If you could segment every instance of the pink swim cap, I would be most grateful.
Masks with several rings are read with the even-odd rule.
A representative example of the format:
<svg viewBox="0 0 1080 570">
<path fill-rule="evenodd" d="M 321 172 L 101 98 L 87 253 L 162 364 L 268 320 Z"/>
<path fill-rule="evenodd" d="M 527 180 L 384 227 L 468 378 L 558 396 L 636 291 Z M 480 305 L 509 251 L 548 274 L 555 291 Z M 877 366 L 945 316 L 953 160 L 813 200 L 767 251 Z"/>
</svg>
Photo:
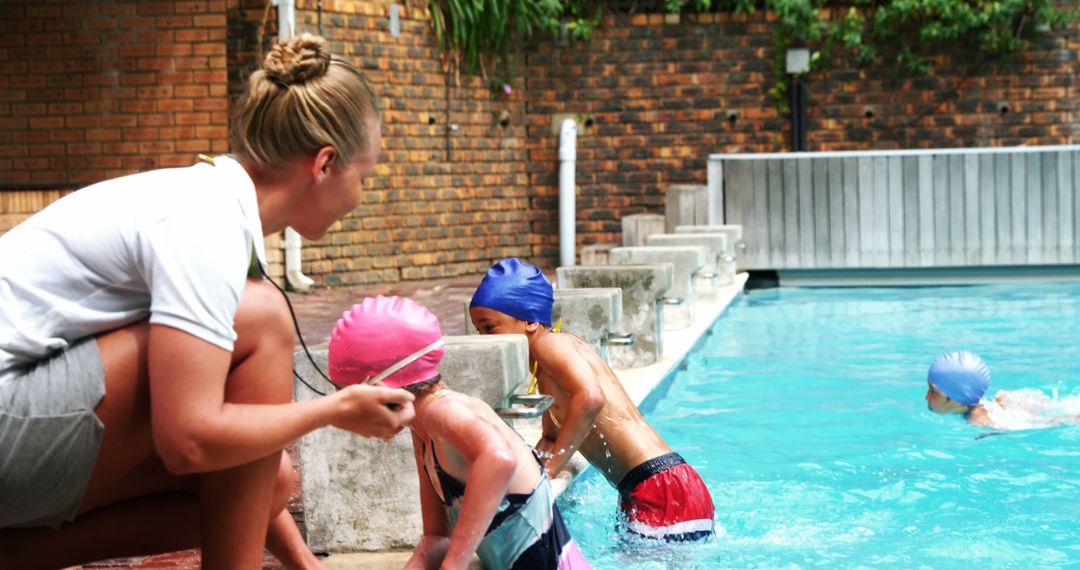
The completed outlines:
<svg viewBox="0 0 1080 570">
<path fill-rule="evenodd" d="M 381 380 L 385 386 L 397 388 L 432 379 L 438 375 L 437 366 L 444 354 L 439 321 L 431 312 L 407 298 L 380 296 L 367 298 L 344 313 L 332 332 L 328 352 L 328 365 L 331 378 L 338 384 L 376 383 Z"/>
</svg>

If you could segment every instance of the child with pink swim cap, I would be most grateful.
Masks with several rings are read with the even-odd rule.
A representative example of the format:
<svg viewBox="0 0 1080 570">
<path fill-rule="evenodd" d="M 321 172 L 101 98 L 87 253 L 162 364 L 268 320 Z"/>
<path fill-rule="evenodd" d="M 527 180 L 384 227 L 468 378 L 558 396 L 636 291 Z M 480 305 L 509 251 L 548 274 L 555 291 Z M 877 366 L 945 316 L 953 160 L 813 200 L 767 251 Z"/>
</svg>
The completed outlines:
<svg viewBox="0 0 1080 570">
<path fill-rule="evenodd" d="M 368 383 L 408 390 L 415 395 L 415 417 L 410 426 L 420 486 L 423 535 L 405 568 L 465 568 L 475 551 L 487 569 L 590 569 L 564 525 L 543 467 L 535 453 L 484 401 L 449 389 L 441 380 L 437 367 L 445 351 L 437 317 L 408 298 L 381 297 L 367 298 L 344 313 L 332 332 L 327 359 L 331 377 L 338 384 Z"/>
</svg>

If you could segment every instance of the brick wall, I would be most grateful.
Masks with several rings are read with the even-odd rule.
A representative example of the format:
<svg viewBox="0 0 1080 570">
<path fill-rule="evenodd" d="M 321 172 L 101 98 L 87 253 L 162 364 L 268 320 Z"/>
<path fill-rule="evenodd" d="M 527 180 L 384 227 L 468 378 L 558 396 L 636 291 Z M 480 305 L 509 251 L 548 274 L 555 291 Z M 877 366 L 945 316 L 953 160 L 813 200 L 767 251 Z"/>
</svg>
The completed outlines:
<svg viewBox="0 0 1080 570">
<path fill-rule="evenodd" d="M 0 24 L 0 180 L 8 184 L 79 186 L 101 179 L 150 168 L 190 164 L 193 153 L 226 151 L 223 125 L 227 115 L 223 1 L 149 2 L 65 2 L 53 0 L 7 1 Z"/>
<path fill-rule="evenodd" d="M 483 79 L 445 72 L 432 35 L 426 1 L 401 2 L 401 36 L 389 34 L 389 1 L 298 1 L 296 30 L 320 33 L 371 77 L 383 105 L 384 154 L 359 209 L 318 242 L 304 244 L 304 271 L 319 284 L 339 285 L 475 275 L 497 258 L 516 255 L 552 268 L 557 262 L 557 123 L 566 115 L 579 117 L 577 243 L 618 242 L 622 215 L 663 209 L 665 189 L 673 183 L 704 183 L 707 154 L 714 152 L 782 151 L 788 148 L 789 125 L 767 93 L 772 81 L 773 44 L 766 16 L 704 15 L 700 17 L 651 15 L 607 17 L 590 42 L 563 47 L 539 40 L 518 57 L 512 95 L 495 97 Z M 276 9 L 266 10 L 264 0 L 62 2 L 57 0 L 9 0 L 0 31 L 0 187 L 64 189 L 111 176 L 154 167 L 190 164 L 195 153 L 227 150 L 227 106 L 256 62 L 260 44 L 276 36 Z M 940 60 L 937 76 L 895 81 L 887 70 L 861 70 L 841 63 L 807 76 L 807 147 L 814 150 L 991 146 L 1076 143 L 1078 26 L 1045 36 L 1038 50 L 1015 62 L 975 65 L 970 59 Z M 0 212 L 8 226 L 58 195 L 43 193 L 32 199 L 6 199 Z M 277 235 L 267 239 L 275 274 L 281 274 Z"/>
<path fill-rule="evenodd" d="M 305 274 L 331 285 L 450 277 L 481 273 L 496 259 L 507 256 L 528 256 L 527 189 L 524 110 L 520 79 L 511 96 L 493 99 L 487 84 L 479 78 L 446 73 L 434 42 L 426 1 L 402 3 L 400 37 L 392 37 L 389 30 L 389 2 L 324 2 L 321 33 L 333 42 L 335 51 L 346 54 L 370 77 L 381 100 L 384 134 L 382 156 L 374 178 L 369 181 L 362 206 L 352 215 L 335 225 L 324 240 L 304 247 Z M 298 2 L 297 31 L 319 32 L 319 16 L 314 0 Z M 506 111 L 510 124 L 501 127 L 497 121 L 501 112 Z"/>
<path fill-rule="evenodd" d="M 776 152 L 790 150 L 788 116 L 780 114 L 767 92 L 772 82 L 773 43 L 765 14 L 742 16 L 708 14 L 697 17 L 653 15 L 608 17 L 588 43 L 559 48 L 548 42 L 538 43 L 527 58 L 528 134 L 532 258 L 551 266 L 558 262 L 558 188 L 557 141 L 551 126 L 566 113 L 593 120 L 592 126 L 579 129 L 577 175 L 577 243 L 621 242 L 621 216 L 648 211 L 662 214 L 666 187 L 675 183 L 705 183 L 707 154 L 719 152 Z M 1035 51 L 1012 63 L 990 62 L 979 64 L 967 58 L 938 57 L 937 76 L 898 80 L 888 69 L 858 69 L 839 60 L 826 71 L 811 73 L 803 80 L 808 92 L 806 150 L 881 149 L 1070 144 L 1078 141 L 1077 50 L 1080 45 L 1080 27 L 1045 35 Z"/>
</svg>

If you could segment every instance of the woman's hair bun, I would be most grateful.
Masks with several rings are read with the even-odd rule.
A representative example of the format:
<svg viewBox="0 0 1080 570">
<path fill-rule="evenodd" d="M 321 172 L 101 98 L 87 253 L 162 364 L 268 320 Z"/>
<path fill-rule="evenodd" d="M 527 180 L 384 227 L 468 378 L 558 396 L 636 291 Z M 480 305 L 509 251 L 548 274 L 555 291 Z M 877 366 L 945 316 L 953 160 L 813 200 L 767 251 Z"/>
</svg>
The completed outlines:
<svg viewBox="0 0 1080 570">
<path fill-rule="evenodd" d="M 301 83 L 324 74 L 331 63 L 331 54 L 324 38 L 305 33 L 300 35 L 277 41 L 265 58 L 262 67 L 267 77 L 277 83 L 287 86 Z"/>
</svg>

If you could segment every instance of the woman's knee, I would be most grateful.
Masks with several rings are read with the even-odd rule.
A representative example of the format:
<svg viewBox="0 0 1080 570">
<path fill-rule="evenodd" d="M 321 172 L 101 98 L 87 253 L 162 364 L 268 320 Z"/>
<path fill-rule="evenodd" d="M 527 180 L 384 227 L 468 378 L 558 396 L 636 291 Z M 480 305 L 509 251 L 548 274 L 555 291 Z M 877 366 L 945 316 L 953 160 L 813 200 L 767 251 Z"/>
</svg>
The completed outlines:
<svg viewBox="0 0 1080 570">
<path fill-rule="evenodd" d="M 234 321 L 237 338 L 233 351 L 231 367 L 226 388 L 226 401 L 248 403 L 285 403 L 292 399 L 292 356 L 295 339 L 293 321 L 282 294 L 266 282 L 249 281 L 240 302 Z"/>
<path fill-rule="evenodd" d="M 237 345 L 256 345 L 262 343 L 275 343 L 291 348 L 295 340 L 294 335 L 295 327 L 287 304 L 283 294 L 270 284 L 263 281 L 249 280 L 242 295 L 234 320 L 234 327 L 238 336 Z"/>
</svg>

